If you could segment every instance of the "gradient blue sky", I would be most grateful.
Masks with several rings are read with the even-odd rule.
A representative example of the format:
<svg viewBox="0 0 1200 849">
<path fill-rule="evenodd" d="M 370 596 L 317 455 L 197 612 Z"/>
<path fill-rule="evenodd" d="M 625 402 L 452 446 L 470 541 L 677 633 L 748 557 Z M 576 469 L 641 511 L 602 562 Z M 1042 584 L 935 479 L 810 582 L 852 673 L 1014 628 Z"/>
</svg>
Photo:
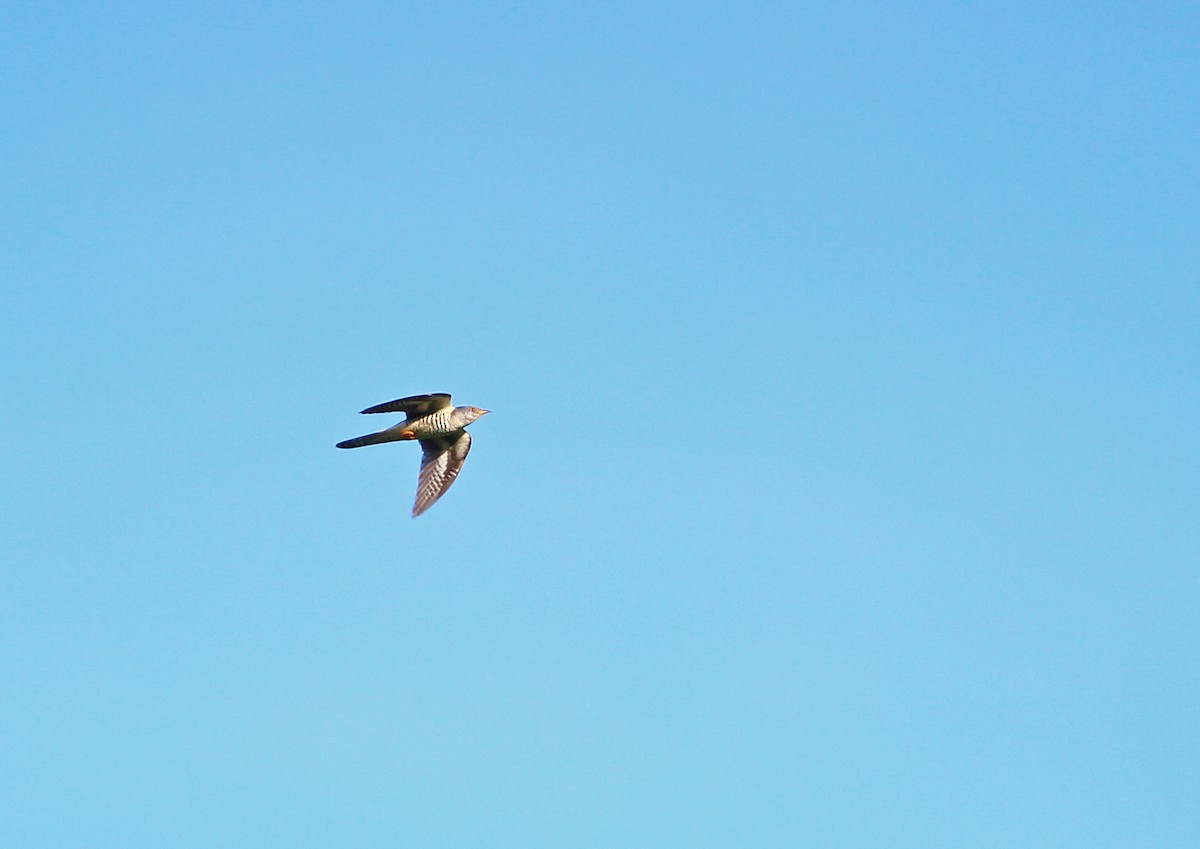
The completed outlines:
<svg viewBox="0 0 1200 849">
<path fill-rule="evenodd" d="M 6 847 L 869 847 L 1180 847 L 1200 845 L 1200 340 L 1200 12 L 1187 3 L 15 4 L 0 9 L 0 346 L 3 566 L 0 599 L 0 843 Z M 475 426 L 474 452 L 454 489 L 423 518 L 408 519 L 419 453 L 407 444 L 340 453 L 333 443 L 372 429 L 361 407 L 430 390 L 495 411 Z"/>
</svg>

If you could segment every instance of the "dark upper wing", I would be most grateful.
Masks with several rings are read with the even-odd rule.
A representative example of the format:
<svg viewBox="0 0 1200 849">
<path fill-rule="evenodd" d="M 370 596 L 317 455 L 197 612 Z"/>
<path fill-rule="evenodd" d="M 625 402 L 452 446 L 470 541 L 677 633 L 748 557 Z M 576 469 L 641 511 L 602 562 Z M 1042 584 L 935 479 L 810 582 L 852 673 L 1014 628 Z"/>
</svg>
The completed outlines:
<svg viewBox="0 0 1200 849">
<path fill-rule="evenodd" d="M 361 414 L 405 412 L 411 418 L 421 417 L 451 404 L 451 395 L 446 393 L 435 393 L 431 394 L 411 396 L 384 403 L 362 410 Z"/>
<path fill-rule="evenodd" d="M 465 430 L 459 430 L 443 436 L 420 440 L 423 452 L 418 481 L 418 488 L 412 511 L 414 517 L 421 514 L 440 498 L 455 480 L 470 449 L 471 437 Z"/>
</svg>

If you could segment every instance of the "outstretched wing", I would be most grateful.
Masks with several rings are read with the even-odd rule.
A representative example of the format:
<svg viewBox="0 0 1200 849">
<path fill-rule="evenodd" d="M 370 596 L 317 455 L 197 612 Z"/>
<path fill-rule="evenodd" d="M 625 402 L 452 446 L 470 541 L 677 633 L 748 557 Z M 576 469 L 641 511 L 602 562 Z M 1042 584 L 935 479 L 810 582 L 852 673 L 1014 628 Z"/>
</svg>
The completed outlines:
<svg viewBox="0 0 1200 849">
<path fill-rule="evenodd" d="M 471 445 L 471 436 L 462 429 L 442 436 L 420 440 L 423 452 L 415 501 L 412 510 L 412 517 L 420 515 L 436 502 L 446 491 L 454 481 L 462 467 Z"/>
<path fill-rule="evenodd" d="M 387 402 L 362 410 L 362 414 L 403 412 L 411 418 L 417 418 L 428 414 L 434 411 L 451 405 L 451 395 L 446 393 L 436 393 L 431 394 L 411 396 Z"/>
</svg>

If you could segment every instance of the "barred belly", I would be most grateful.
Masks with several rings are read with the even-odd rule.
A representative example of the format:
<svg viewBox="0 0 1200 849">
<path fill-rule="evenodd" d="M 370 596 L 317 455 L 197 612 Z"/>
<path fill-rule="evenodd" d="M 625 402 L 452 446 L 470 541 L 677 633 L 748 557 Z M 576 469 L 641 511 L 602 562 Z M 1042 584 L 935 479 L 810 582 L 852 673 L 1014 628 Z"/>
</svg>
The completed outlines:
<svg viewBox="0 0 1200 849">
<path fill-rule="evenodd" d="M 411 423 L 412 429 L 418 436 L 425 434 L 435 435 L 448 433 L 458 428 L 452 423 L 453 407 L 444 407 Z"/>
</svg>

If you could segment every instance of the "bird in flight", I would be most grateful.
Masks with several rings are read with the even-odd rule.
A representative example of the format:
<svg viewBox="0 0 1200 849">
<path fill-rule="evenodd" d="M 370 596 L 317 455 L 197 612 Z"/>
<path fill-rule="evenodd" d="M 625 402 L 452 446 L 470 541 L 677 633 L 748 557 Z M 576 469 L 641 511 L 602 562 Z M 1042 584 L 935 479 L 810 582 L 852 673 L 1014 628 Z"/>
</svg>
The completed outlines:
<svg viewBox="0 0 1200 849">
<path fill-rule="evenodd" d="M 471 439 L 465 427 L 491 411 L 472 406 L 451 406 L 451 394 L 435 393 L 407 397 L 384 403 L 362 410 L 361 414 L 390 413 L 405 413 L 406 420 L 387 429 L 338 443 L 336 447 L 346 449 L 388 442 L 414 440 L 419 441 L 423 451 L 412 515 L 416 517 L 433 505 L 449 488 L 459 473 L 470 449 Z"/>
</svg>

